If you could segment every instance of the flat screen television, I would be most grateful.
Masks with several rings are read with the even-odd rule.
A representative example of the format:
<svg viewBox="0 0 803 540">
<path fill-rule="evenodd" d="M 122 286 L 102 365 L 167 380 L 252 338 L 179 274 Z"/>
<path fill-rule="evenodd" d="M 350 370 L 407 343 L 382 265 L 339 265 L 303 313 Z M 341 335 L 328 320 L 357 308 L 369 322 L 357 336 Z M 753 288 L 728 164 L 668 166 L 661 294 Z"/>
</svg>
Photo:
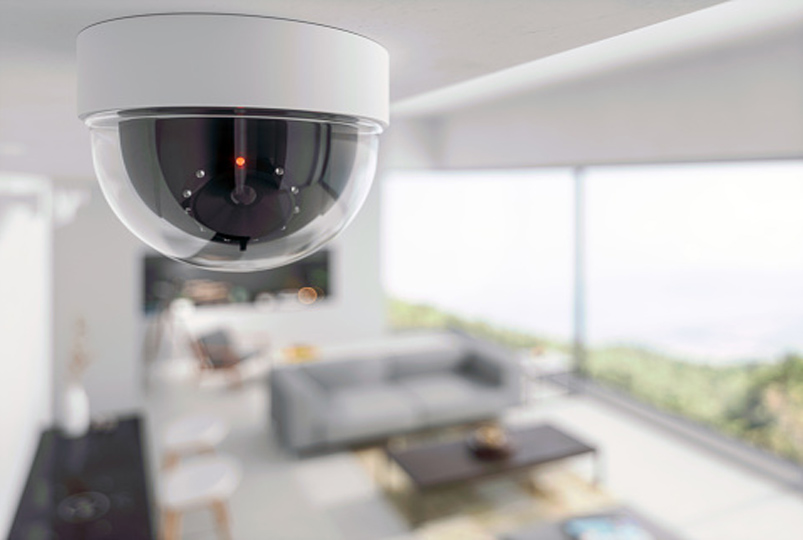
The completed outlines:
<svg viewBox="0 0 803 540">
<path fill-rule="evenodd" d="M 155 313 L 164 308 L 175 299 L 184 298 L 191 300 L 196 306 L 222 304 L 257 302 L 276 300 L 296 302 L 300 305 L 309 305 L 331 296 L 330 255 L 329 250 L 321 250 L 296 262 L 280 268 L 249 273 L 235 273 L 217 272 L 195 267 L 156 254 L 144 256 L 144 289 L 143 308 L 146 313 Z"/>
</svg>

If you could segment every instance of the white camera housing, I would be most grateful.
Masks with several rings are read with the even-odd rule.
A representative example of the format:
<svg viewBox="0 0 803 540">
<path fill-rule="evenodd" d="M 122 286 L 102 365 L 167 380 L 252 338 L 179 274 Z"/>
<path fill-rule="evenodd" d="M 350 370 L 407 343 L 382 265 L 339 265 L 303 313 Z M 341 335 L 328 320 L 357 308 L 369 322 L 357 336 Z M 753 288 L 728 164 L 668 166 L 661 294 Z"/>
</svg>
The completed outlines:
<svg viewBox="0 0 803 540">
<path fill-rule="evenodd" d="M 297 260 L 324 245 L 350 222 L 366 198 L 375 172 L 379 135 L 388 124 L 388 53 L 381 45 L 356 34 L 329 27 L 295 21 L 246 15 L 198 14 L 161 14 L 122 18 L 96 24 L 83 30 L 78 37 L 78 115 L 90 128 L 95 169 L 107 201 L 124 224 L 143 241 L 169 257 L 196 265 L 223 271 L 249 271 L 275 267 Z"/>
</svg>

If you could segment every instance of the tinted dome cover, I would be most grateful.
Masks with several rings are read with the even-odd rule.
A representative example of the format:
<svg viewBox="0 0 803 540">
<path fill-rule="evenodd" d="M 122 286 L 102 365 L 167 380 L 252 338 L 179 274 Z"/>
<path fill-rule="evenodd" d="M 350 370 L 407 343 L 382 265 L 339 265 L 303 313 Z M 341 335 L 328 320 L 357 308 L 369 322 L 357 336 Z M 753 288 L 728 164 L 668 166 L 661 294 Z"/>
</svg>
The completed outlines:
<svg viewBox="0 0 803 540">
<path fill-rule="evenodd" d="M 139 197 L 158 217 L 165 217 L 188 234 L 220 244 L 237 244 L 241 251 L 298 231 L 329 210 L 342 194 L 353 169 L 357 147 L 357 129 L 338 124 L 271 119 L 208 118 L 127 119 L 120 122 L 120 141 L 125 168 Z M 238 175 L 243 181 L 238 197 Z"/>
<path fill-rule="evenodd" d="M 90 128 L 95 167 L 103 194 L 121 221 L 144 242 L 168 257 L 203 267 L 225 271 L 252 271 L 277 267 L 299 259 L 327 243 L 351 221 L 367 197 L 376 167 L 380 126 L 366 120 L 299 113 L 293 116 L 281 111 L 196 109 L 122 111 L 92 117 L 86 121 Z"/>
</svg>

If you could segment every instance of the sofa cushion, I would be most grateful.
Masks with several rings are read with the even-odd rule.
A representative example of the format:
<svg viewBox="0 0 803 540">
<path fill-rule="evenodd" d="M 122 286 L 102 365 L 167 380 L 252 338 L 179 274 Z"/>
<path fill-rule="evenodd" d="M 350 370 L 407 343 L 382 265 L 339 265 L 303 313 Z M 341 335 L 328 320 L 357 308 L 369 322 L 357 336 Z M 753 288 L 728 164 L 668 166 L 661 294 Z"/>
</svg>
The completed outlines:
<svg viewBox="0 0 803 540">
<path fill-rule="evenodd" d="M 490 418 L 497 415 L 504 406 L 504 399 L 498 392 L 484 385 L 475 383 L 457 374 L 443 374 L 411 377 L 398 381 L 399 386 L 409 393 L 415 406 L 419 409 L 427 426 L 431 426 Z"/>
<path fill-rule="evenodd" d="M 392 385 L 374 385 L 339 389 L 330 394 L 326 422 L 326 438 L 328 443 L 335 443 L 343 441 L 367 440 L 412 429 L 419 425 L 421 421 L 410 397 L 403 389 Z"/>
<path fill-rule="evenodd" d="M 319 363 L 314 363 L 304 366 L 304 371 L 328 392 L 343 388 L 382 384 L 386 377 L 387 371 L 387 362 L 380 358 L 356 359 L 332 361 L 323 361 Z"/>
<path fill-rule="evenodd" d="M 432 351 L 424 351 L 396 354 L 389 359 L 389 368 L 390 378 L 396 380 L 408 377 L 414 377 L 441 372 L 456 371 L 463 362 L 465 353 L 461 348 L 453 347 L 448 349 Z"/>
</svg>

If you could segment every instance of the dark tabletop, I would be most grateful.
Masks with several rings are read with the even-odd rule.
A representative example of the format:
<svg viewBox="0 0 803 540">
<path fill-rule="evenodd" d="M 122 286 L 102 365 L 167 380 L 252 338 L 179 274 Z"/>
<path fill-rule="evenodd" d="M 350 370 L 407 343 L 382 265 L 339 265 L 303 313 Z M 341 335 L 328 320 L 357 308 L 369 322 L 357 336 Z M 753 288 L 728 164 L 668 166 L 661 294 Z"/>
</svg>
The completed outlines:
<svg viewBox="0 0 803 540">
<path fill-rule="evenodd" d="M 481 460 L 475 457 L 469 449 L 464 439 L 454 441 L 426 444 L 410 448 L 387 450 L 389 457 L 405 471 L 418 488 L 434 487 L 527 468 L 583 454 L 596 452 L 596 448 L 580 440 L 549 424 L 541 424 L 532 426 L 509 429 L 508 434 L 514 450 L 509 457 L 493 461 Z"/>
<path fill-rule="evenodd" d="M 121 419 L 101 429 L 93 429 L 83 437 L 71 439 L 65 437 L 55 428 L 43 432 L 24 492 L 20 501 L 9 538 L 16 540 L 152 540 L 154 536 L 150 509 L 152 500 L 145 461 L 142 422 L 138 416 Z"/>
</svg>

